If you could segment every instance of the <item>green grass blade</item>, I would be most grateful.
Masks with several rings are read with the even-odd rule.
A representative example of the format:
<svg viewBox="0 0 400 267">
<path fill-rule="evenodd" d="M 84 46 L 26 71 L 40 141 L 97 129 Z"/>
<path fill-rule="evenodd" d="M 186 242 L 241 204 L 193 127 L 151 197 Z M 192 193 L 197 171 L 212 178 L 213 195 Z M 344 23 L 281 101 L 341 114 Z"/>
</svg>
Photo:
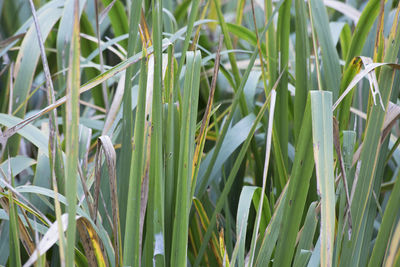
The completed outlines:
<svg viewBox="0 0 400 267">
<path fill-rule="evenodd" d="M 174 84 L 178 84 L 179 79 L 182 68 L 184 64 L 186 55 L 186 51 L 188 50 L 189 46 L 190 39 L 193 31 L 193 27 L 196 19 L 198 15 L 198 11 L 200 0 L 194 0 L 192 1 L 187 1 L 187 5 L 192 4 L 191 9 L 191 10 L 188 21 L 186 30 L 186 34 L 185 38 L 181 52 L 182 54 L 178 67 L 177 74 L 175 78 Z"/>
<path fill-rule="evenodd" d="M 379 8 L 380 0 L 370 0 L 367 4 L 363 10 L 359 19 L 352 38 L 351 41 L 350 46 L 348 50 L 346 60 L 345 68 L 346 70 L 355 56 L 360 56 L 366 40 L 373 24 L 375 21 L 379 13 Z"/>
<path fill-rule="evenodd" d="M 321 246 L 321 240 L 319 237 L 318 240 L 312 253 L 307 266 L 310 267 L 316 267 L 320 266 L 320 262 Z"/>
<path fill-rule="evenodd" d="M 269 203 L 269 199 L 267 198 L 265 193 L 264 192 L 263 205 L 263 209 L 262 209 L 260 225 L 259 232 L 260 233 L 258 239 L 262 239 L 264 235 L 265 231 L 272 216 L 271 213 L 271 204 Z M 255 193 L 253 199 L 253 201 L 254 207 L 258 207 L 259 204 L 261 199 L 261 194 L 262 188 L 258 188 Z"/>
<path fill-rule="evenodd" d="M 8 196 L 9 208 L 9 212 L 10 224 L 9 222 L 10 230 L 9 229 L 10 236 L 9 243 L 10 247 L 10 251 L 9 262 L 10 266 L 14 266 L 19 267 L 21 266 L 20 241 L 19 239 L 18 222 L 18 216 L 17 207 L 14 202 L 14 198 L 12 193 L 10 189 Z M 12 180 L 12 185 L 14 185 L 14 178 L 11 173 L 9 174 Z"/>
<path fill-rule="evenodd" d="M 59 144 L 58 137 L 58 126 L 56 121 L 57 117 L 56 108 L 50 113 L 49 120 L 49 149 L 51 153 L 49 153 L 50 164 L 52 177 L 52 181 L 55 192 L 60 188 L 61 192 L 65 193 L 65 178 L 63 169 L 64 165 L 61 148 Z M 53 104 L 55 101 L 55 92 L 46 55 L 43 37 L 42 38 L 40 27 L 33 2 L 30 1 L 31 10 L 37 34 L 37 39 L 39 44 L 39 48 L 42 60 L 42 64 L 46 79 L 47 95 L 47 101 L 49 105 Z M 61 240 L 59 248 L 60 254 L 60 261 L 64 262 L 63 256 L 64 246 L 64 239 L 62 234 L 60 232 L 60 240 Z M 61 214 L 59 203 L 57 198 L 55 203 L 56 209 L 56 218 L 59 219 Z M 73 10 L 70 10 L 73 15 L 74 16 Z M 59 224 L 60 229 L 62 224 Z M 56 181 L 56 177 L 58 178 Z M 78 86 L 79 88 L 79 81 Z"/>
<path fill-rule="evenodd" d="M 258 205 L 256 217 L 255 227 L 253 231 L 252 240 L 250 250 L 250 254 L 249 265 L 251 266 L 253 265 L 255 249 L 258 233 L 260 225 L 263 208 L 265 192 L 266 188 L 267 177 L 271 148 L 271 142 L 273 125 L 275 108 L 276 100 L 276 92 L 274 88 L 271 92 L 271 98 L 269 114 L 268 126 L 266 142 L 265 158 L 263 176 L 262 189 L 260 193 L 261 197 Z"/>
<path fill-rule="evenodd" d="M 277 80 L 278 74 L 278 54 L 276 46 L 277 46 L 276 39 L 276 33 L 274 24 L 272 24 L 269 28 L 265 34 L 266 48 L 266 54 L 268 55 L 267 60 L 267 67 L 269 71 L 267 73 L 267 79 L 271 81 L 270 88 L 272 90 L 273 82 Z M 276 11 L 279 9 L 277 5 L 273 13 L 272 9 L 273 5 L 271 0 L 264 0 L 265 16 L 265 21 L 270 21 Z"/>
<path fill-rule="evenodd" d="M 275 258 L 273 266 L 290 266 L 295 246 L 296 239 L 302 217 L 304 207 L 309 188 L 309 183 L 312 175 L 314 162 L 312 154 L 311 123 L 311 101 L 309 96 L 307 103 L 303 119 L 303 122 L 299 137 L 299 141 L 296 147 L 296 153 L 292 169 L 292 173 L 289 182 L 287 195 L 283 204 L 284 208 L 283 216 L 284 220 L 283 220 L 275 253 Z"/>
<path fill-rule="evenodd" d="M 13 93 L 13 107 L 14 111 L 27 97 L 32 84 L 37 64 L 39 59 L 40 53 L 36 30 L 34 24 L 32 23 L 21 44 L 16 61 L 16 66 L 14 70 L 15 82 Z M 62 14 L 63 9 L 55 7 L 51 7 L 38 14 L 38 19 L 41 30 L 41 34 L 44 40 L 46 39 L 54 25 L 59 19 Z M 11 156 L 17 154 L 19 146 L 19 137 L 14 137 L 9 140 L 8 145 L 10 149 L 9 151 Z M 26 102 L 21 109 L 15 114 L 18 117 L 24 117 L 26 109 Z"/>
<path fill-rule="evenodd" d="M 400 250 L 399 246 L 400 242 L 400 223 L 397 223 L 396 227 L 393 229 L 393 233 L 392 238 L 390 244 L 388 244 L 388 254 L 386 258 L 385 259 L 384 265 L 385 267 L 394 266 L 398 267 L 400 263 L 399 254 Z"/>
<path fill-rule="evenodd" d="M 147 60 L 144 58 L 141 63 L 140 74 L 139 88 L 138 103 L 136 113 L 134 132 L 132 161 L 130 167 L 129 192 L 128 190 L 127 206 L 126 227 L 124 245 L 123 261 L 125 266 L 140 266 L 139 258 L 140 252 L 141 251 L 140 246 L 139 228 L 141 200 L 141 181 L 143 173 L 143 169 L 139 166 L 144 166 L 145 146 L 145 121 L 146 117 L 145 113 L 146 97 Z"/>
<path fill-rule="evenodd" d="M 252 68 L 258 55 L 258 49 L 256 46 L 249 61 L 248 66 L 245 72 L 242 77 L 240 85 L 237 90 L 232 104 L 231 106 L 231 110 L 228 116 L 220 133 L 209 163 L 203 179 L 199 185 L 197 192 L 204 192 L 213 170 L 213 167 L 216 161 L 222 145 L 228 130 L 228 128 L 231 122 L 235 111 L 239 103 L 246 83 Z M 279 1 L 276 8 L 271 16 L 268 21 L 263 30 L 262 35 L 264 35 L 272 22 L 273 16 L 277 11 L 284 1 L 282 0 Z"/>
<path fill-rule="evenodd" d="M 271 256 L 275 248 L 276 242 L 279 236 L 281 226 L 283 217 L 284 207 L 285 200 L 287 196 L 287 186 L 282 191 L 280 198 L 277 203 L 273 215 L 265 232 L 263 240 L 261 242 L 260 248 L 257 255 L 256 262 L 255 266 L 267 266 L 270 262 Z"/>
<path fill-rule="evenodd" d="M 179 163 L 177 177 L 175 216 L 173 226 L 173 234 L 171 254 L 171 266 L 178 266 L 185 262 L 187 257 L 187 241 L 189 220 L 189 216 L 191 200 L 191 187 L 192 165 L 195 146 L 194 146 L 196 126 L 197 110 L 201 60 L 200 52 L 187 52 L 186 59 L 187 60 L 186 67 L 183 104 L 182 109 L 182 118 L 180 134 Z"/>
<path fill-rule="evenodd" d="M 308 70 L 309 62 L 308 63 L 309 55 L 309 45 L 307 27 L 307 19 L 306 6 L 304 1 L 299 0 L 295 0 L 296 18 L 295 16 L 296 24 L 296 42 L 295 46 L 296 52 L 296 64 L 295 68 L 296 76 L 296 81 L 295 86 L 296 88 L 294 104 L 294 134 L 296 141 L 300 132 L 305 106 L 307 100 L 308 88 L 308 78 L 309 68 Z"/>
<path fill-rule="evenodd" d="M 27 168 L 37 163 L 34 159 L 24 156 L 17 156 L 8 159 L 0 164 L 0 169 L 2 169 L 6 174 L 8 171 L 8 164 L 10 164 L 11 172 L 14 176 L 18 175 L 21 172 Z M 0 179 L 0 186 L 5 187 L 5 183 L 4 185 Z"/>
<path fill-rule="evenodd" d="M 3 57 L 9 50 L 11 48 L 20 40 L 20 38 L 24 36 L 26 31 L 27 31 L 32 24 L 34 18 L 30 17 L 19 27 L 19 29 L 14 32 L 14 36 L 8 39 L 7 38 L 8 42 L 2 43 L 0 50 L 0 56 Z M 39 16 L 44 12 L 49 9 L 56 8 L 62 8 L 64 4 L 65 0 L 54 0 L 43 5 L 42 7 L 38 9 L 37 13 Z M 7 9 L 7 8 L 3 6 L 2 11 Z M 13 18 L 13 23 L 15 23 L 15 18 Z M 26 3 L 25 1 L 26 5 L 28 5 L 27 1 Z M 19 25 L 14 25 L 17 26 Z"/>
<path fill-rule="evenodd" d="M 177 68 L 177 64 L 175 59 L 173 56 L 173 46 L 168 47 L 168 64 L 165 77 L 165 96 L 168 107 L 166 116 L 165 149 L 164 155 L 165 159 L 165 229 L 172 229 L 173 225 L 175 202 L 176 169 L 178 153 L 179 138 L 177 108 L 175 104 L 177 97 L 177 91 L 173 83 Z M 166 231 L 165 245 L 166 257 L 166 262 L 170 262 L 172 239 L 173 232 L 169 231 Z"/>
<path fill-rule="evenodd" d="M 244 94 L 238 92 L 241 85 L 242 80 L 240 74 L 234 52 L 228 54 L 229 61 L 231 65 L 233 77 L 235 82 L 233 89 L 239 97 L 239 105 L 241 113 L 244 116 L 248 115 L 249 111 Z M 228 29 L 224 16 L 222 12 L 221 5 L 220 1 L 216 0 L 213 0 L 217 14 L 220 27 L 224 36 L 224 44 L 228 50 L 232 50 L 233 46 Z M 259 154 L 258 150 L 254 141 L 252 141 L 251 146 L 252 153 L 254 154 L 255 164 L 256 179 L 261 177 L 261 172 L 262 166 L 261 157 Z"/>
<path fill-rule="evenodd" d="M 389 241 L 390 241 L 391 229 L 393 229 L 395 224 L 395 218 L 394 214 L 397 214 L 400 208 L 400 171 L 395 178 L 395 184 L 392 191 L 388 202 L 385 211 L 373 249 L 370 260 L 368 264 L 369 267 L 375 266 L 379 266 L 382 264 Z"/>
<path fill-rule="evenodd" d="M 226 23 L 227 29 L 230 33 L 235 35 L 236 38 L 240 38 L 241 41 L 246 41 L 250 44 L 254 46 L 257 46 L 257 37 L 255 33 L 251 30 L 243 26 L 235 24 L 230 23 Z M 260 43 L 262 51 L 264 57 L 268 57 L 266 55 L 266 47 L 265 43 Z"/>
<path fill-rule="evenodd" d="M 321 49 L 324 74 L 324 90 L 332 91 L 333 100 L 336 101 L 339 96 L 339 90 L 341 74 L 341 70 L 339 62 L 339 57 L 333 42 L 331 33 L 329 25 L 328 16 L 327 12 L 322 0 L 311 0 L 310 3 L 311 9 L 311 13 L 313 20 L 313 26 L 315 29 Z"/>
<path fill-rule="evenodd" d="M 347 24 L 345 24 L 340 34 L 340 43 L 342 58 L 344 61 L 347 57 L 351 41 L 351 30 L 349 25 Z"/>
<path fill-rule="evenodd" d="M 74 9 L 74 24 L 73 28 L 70 55 L 69 70 L 67 82 L 66 125 L 66 154 L 68 155 L 66 163 L 65 173 L 66 181 L 66 192 L 68 203 L 68 216 L 67 241 L 66 266 L 70 267 L 74 266 L 74 252 L 75 246 L 76 224 L 75 216 L 76 212 L 77 188 L 77 175 L 78 157 L 79 145 L 78 141 L 79 115 L 79 99 L 80 77 L 80 45 L 79 10 L 79 1 L 75 0 Z"/>
<path fill-rule="evenodd" d="M 108 13 L 108 16 L 110 20 L 112 28 L 116 37 L 124 34 L 133 29 L 128 28 L 128 22 L 127 16 L 125 12 L 125 8 L 122 2 L 120 1 L 116 1 L 111 8 Z M 131 5 L 140 13 L 141 9 L 141 5 L 137 5 L 139 4 L 136 2 L 142 1 L 140 0 L 138 1 L 132 1 Z M 113 0 L 101 0 L 104 5 L 104 6 L 108 6 Z M 125 48 L 128 46 L 128 41 L 124 40 L 119 43 Z M 136 30 L 135 34 L 139 33 Z M 130 27 L 132 25 L 130 24 L 129 24 Z M 137 17 L 140 18 L 140 16 Z"/>
<path fill-rule="evenodd" d="M 310 92 L 311 96 L 312 122 L 314 156 L 316 167 L 318 189 L 321 199 L 321 264 L 324 266 L 332 266 L 333 254 L 333 248 L 335 229 L 335 199 L 334 182 L 333 149 L 333 131 L 332 108 L 332 92 L 314 91 Z"/>
<path fill-rule="evenodd" d="M 264 267 L 400 265 L 400 227 L 396 222 L 400 188 L 396 179 L 400 179 L 400 138 L 395 126 L 400 114 L 399 98 L 400 86 L 399 60 L 400 38 L 398 1 L 392 0 L 351 0 L 354 8 L 334 0 L 238 0 L 234 1 L 168 0 L 145 1 L 141 0 L 0 0 L 0 112 L 0 191 L 0 265 L 11 266 L 23 264 L 77 266 L 253 266 Z M 9 164 L 17 185 L 14 189 L 9 178 L 1 178 Z M 30 15 L 36 8 L 40 29 Z M 275 91 L 277 95 L 275 109 L 269 99 Z M 322 102 L 330 95 L 335 104 Z M 100 90 L 102 84 L 109 86 L 110 92 Z M 317 87 L 321 91 L 308 93 Z"/>
<path fill-rule="evenodd" d="M 301 234 L 299 241 L 294 259 L 293 266 L 296 267 L 306 266 L 302 261 L 304 257 L 310 257 L 306 255 L 302 255 L 302 250 L 306 250 L 310 251 L 313 245 L 313 240 L 317 226 L 318 221 L 316 209 L 317 204 L 318 203 L 314 202 L 312 202 L 309 208 L 306 216 L 304 225 L 302 229 Z M 307 258 L 306 263 L 308 260 Z"/>
<path fill-rule="evenodd" d="M 225 138 L 218 155 L 214 163 L 211 162 L 214 149 L 212 149 L 202 162 L 200 168 L 198 176 L 198 184 L 194 195 L 200 195 L 204 192 L 204 188 L 208 186 L 212 181 L 205 181 L 205 173 L 211 164 L 212 164 L 212 171 L 210 175 L 210 178 L 216 177 L 214 176 L 221 171 L 223 166 L 229 158 L 241 144 L 245 141 L 254 121 L 254 116 L 251 114 L 243 118 L 232 127 L 228 131 Z"/>
<path fill-rule="evenodd" d="M 81 56 L 87 59 L 93 52 L 97 52 L 98 55 L 100 49 L 98 49 L 97 43 L 91 41 L 86 39 L 87 38 L 81 38 Z M 81 33 L 86 34 L 90 36 L 96 36 L 91 23 L 86 12 L 82 12 L 80 21 L 81 29 Z M 91 93 L 93 98 L 94 104 L 100 107 L 104 107 L 105 105 L 102 93 L 101 87 L 97 85 L 97 87 L 93 89 Z M 83 72 L 86 79 L 89 80 L 96 77 L 99 73 L 99 71 L 93 68 L 85 68 Z M 62 59 L 57 59 L 59 64 L 58 68 L 63 69 L 61 64 L 66 60 L 61 58 Z M 100 60 L 98 56 L 93 58 L 93 62 L 98 64 Z M 57 43 L 57 50 L 59 45 L 63 45 L 64 41 L 56 39 L 60 43 Z M 57 55 L 59 58 L 59 54 L 69 50 L 64 50 L 61 52 L 59 51 Z M 60 84 L 65 80 L 60 78 L 59 78 Z M 58 38 L 60 34 L 56 37 Z M 100 48 L 103 50 L 103 47 Z"/>
<path fill-rule="evenodd" d="M 132 111 L 132 83 L 131 81 L 135 70 L 133 64 L 126 69 L 124 90 L 123 99 L 122 135 L 122 148 L 118 160 L 118 174 L 119 180 L 118 184 L 120 209 L 121 219 L 121 232 L 124 239 L 127 204 L 127 199 L 124 197 L 129 194 L 128 189 L 125 185 L 131 177 L 130 168 L 125 167 L 131 165 L 132 152 L 131 139 L 132 141 L 133 127 L 132 122 L 133 118 Z M 134 56 L 136 44 L 137 44 L 139 24 L 142 0 L 137 0 L 131 2 L 131 8 L 129 20 L 129 34 L 127 56 L 129 58 Z M 109 14 L 110 16 L 114 16 L 113 14 Z"/>
<path fill-rule="evenodd" d="M 213 0 L 217 14 L 219 23 L 221 27 L 222 32 L 224 36 L 224 41 L 225 45 L 228 50 L 232 50 L 233 48 L 232 42 L 229 34 L 227 25 L 225 21 L 224 16 L 221 9 L 221 5 L 220 1 L 216 0 Z M 240 75 L 235 56 L 232 52 L 228 54 L 229 61 L 231 64 L 233 74 L 236 86 L 237 87 L 239 86 L 240 82 Z M 245 105 L 244 98 L 242 97 L 241 105 Z"/>
<path fill-rule="evenodd" d="M 213 112 L 212 110 L 218 76 L 218 72 L 220 65 L 220 54 L 223 42 L 223 36 L 220 36 L 220 38 L 214 67 L 213 72 L 213 76 L 211 86 L 211 88 L 209 88 L 209 92 L 206 109 L 201 122 L 200 132 L 196 140 L 196 145 L 195 152 L 193 160 L 193 168 L 191 186 L 191 194 L 190 199 L 192 199 L 195 193 L 195 188 L 196 190 L 198 176 L 202 160 L 202 156 L 201 156 L 204 152 L 204 148 L 209 125 L 211 116 Z M 207 87 L 208 87 L 208 83 L 206 83 Z"/>
<path fill-rule="evenodd" d="M 103 81 L 107 80 L 121 72 L 133 64 L 139 61 L 142 57 L 141 52 L 133 56 L 128 58 L 115 66 L 82 85 L 79 92 L 81 94 L 92 89 L 103 82 Z M 49 105 L 33 115 L 27 118 L 8 129 L 3 133 L 3 137 L 9 137 L 13 135 L 28 124 L 37 118 L 41 116 L 58 107 L 66 102 L 66 97 L 64 96 L 57 100 L 56 103 Z M 167 40 L 167 43 L 163 43 L 162 50 L 165 50 L 170 43 Z M 147 49 L 148 54 L 153 53 L 153 46 Z"/>
<path fill-rule="evenodd" d="M 39 149 L 41 149 L 46 156 L 49 156 L 48 145 L 48 138 L 45 134 L 32 124 L 28 124 L 23 128 L 19 130 L 18 131 L 19 136 L 20 135 L 30 142 Z M 23 120 L 17 117 L 12 116 L 12 115 L 0 113 L 0 124 L 9 128 L 10 128 L 17 124 L 22 122 Z"/>
<path fill-rule="evenodd" d="M 105 161 L 107 164 L 108 171 L 109 187 L 110 195 L 109 199 L 111 203 L 112 213 L 112 227 L 113 243 L 115 258 L 115 266 L 120 266 L 122 263 L 121 238 L 120 221 L 117 190 L 116 175 L 116 154 L 113 145 L 109 136 L 100 136 L 97 141 L 97 150 L 95 160 L 96 168 L 95 166 L 96 186 L 95 190 L 96 192 L 96 205 L 99 193 L 101 170 L 101 151 L 104 151 Z M 94 214 L 94 220 L 96 223 L 97 210 L 97 206 L 96 206 Z"/>
<path fill-rule="evenodd" d="M 149 198 L 146 228 L 146 241 L 144 254 L 145 256 L 145 264 L 153 264 L 153 266 L 165 266 L 165 254 L 164 249 L 165 245 L 164 220 L 164 193 L 165 189 L 164 180 L 163 142 L 163 122 L 162 85 L 163 81 L 162 76 L 162 40 L 161 36 L 162 24 L 162 15 L 161 11 L 162 5 L 161 1 L 152 1 L 152 12 L 154 57 L 153 96 L 152 100 L 151 123 L 151 138 L 150 159 L 149 182 Z"/>
<path fill-rule="evenodd" d="M 239 201 L 237 216 L 236 223 L 236 230 L 237 242 L 236 246 L 238 246 L 238 266 L 244 266 L 245 252 L 245 246 L 248 218 L 254 193 L 257 187 L 251 186 L 244 186 L 241 193 Z M 231 259 L 232 266 L 234 266 L 234 262 L 236 261 L 236 257 Z"/>
<path fill-rule="evenodd" d="M 362 65 L 360 59 L 358 58 L 354 58 L 351 62 L 349 66 L 344 73 L 341 82 L 341 95 L 343 94 L 348 86 L 349 85 L 360 70 Z M 354 92 L 356 90 L 352 90 L 347 97 L 345 97 L 340 105 L 339 124 L 341 130 L 345 130 L 349 127 L 348 126 L 350 111 L 350 106 L 351 108 Z"/>
<path fill-rule="evenodd" d="M 59 70 L 65 69 L 68 65 L 69 61 L 69 56 L 71 36 L 73 28 L 74 10 L 74 0 L 69 0 L 65 1 L 63 13 L 59 23 L 56 41 L 57 57 L 57 66 Z M 59 86 L 61 90 L 65 89 L 65 84 L 66 80 L 65 77 L 67 73 L 63 72 L 57 80 Z M 86 0 L 81 2 L 81 8 L 86 4 Z M 87 46 L 83 45 L 83 49 Z"/>
<path fill-rule="evenodd" d="M 277 90 L 276 101 L 275 124 L 276 131 L 279 138 L 278 144 L 279 144 L 285 169 L 288 169 L 288 152 L 289 132 L 288 130 L 289 126 L 288 117 L 289 113 L 288 106 L 288 99 L 289 95 L 288 90 L 288 74 L 286 70 L 289 60 L 289 45 L 290 23 L 290 10 L 292 1 L 288 0 L 285 0 L 279 9 L 277 33 L 277 46 L 279 49 L 279 73 L 283 72 L 282 77 Z M 273 83 L 276 81 L 269 81 Z"/>
<path fill-rule="evenodd" d="M 266 101 L 263 106 L 260 110 L 254 122 L 246 140 L 242 147 L 230 173 L 226 183 L 222 192 L 218 200 L 209 225 L 202 241 L 202 245 L 201 246 L 195 262 L 193 266 L 199 266 L 202 260 L 207 245 L 215 226 L 217 215 L 223 207 L 227 196 L 229 192 L 240 166 L 243 159 L 246 153 L 257 126 L 265 112 L 267 108 L 268 101 Z"/>
<path fill-rule="evenodd" d="M 367 3 L 364 9 L 357 24 L 348 49 L 346 54 L 346 60 L 345 64 L 343 77 L 341 81 L 340 88 L 340 94 L 342 94 L 355 75 L 356 75 L 360 67 L 359 64 L 354 65 L 355 61 L 354 57 L 360 56 L 368 36 L 375 21 L 379 13 L 379 8 L 380 0 L 372 0 Z M 340 111 L 339 119 L 340 125 L 340 129 L 347 129 L 351 103 L 352 103 L 353 99 L 354 92 L 351 92 L 349 96 L 345 98 L 341 106 Z"/>
<path fill-rule="evenodd" d="M 221 254 L 219 250 L 218 251 L 219 245 L 219 243 L 217 237 L 218 233 L 217 231 L 213 231 L 212 236 L 210 242 L 210 247 L 207 256 L 206 256 L 208 259 L 207 263 L 214 262 L 219 263 L 217 264 L 222 265 Z M 199 227 L 201 224 L 201 229 L 203 230 L 207 230 L 210 226 L 210 221 L 206 211 L 204 207 L 200 201 L 196 198 L 193 198 L 193 206 L 195 210 L 198 215 L 198 219 Z"/>
<path fill-rule="evenodd" d="M 338 229 L 335 242 L 334 259 L 333 265 L 338 266 L 341 249 L 343 238 L 348 238 L 348 233 L 350 232 L 345 233 L 345 226 L 348 222 L 348 207 L 346 198 L 346 194 L 344 186 L 343 181 L 340 181 L 337 190 L 340 193 L 338 203 L 339 207 L 337 216 L 338 220 L 337 225 L 337 229 Z M 351 171 L 352 163 L 353 161 L 354 149 L 356 141 L 356 131 L 342 131 L 343 139 L 342 152 L 344 167 L 347 178 L 347 183 L 353 182 L 354 176 Z"/>
<path fill-rule="evenodd" d="M 278 192 L 281 192 L 285 186 L 288 180 L 287 170 L 285 167 L 285 165 L 282 152 L 279 143 L 279 138 L 278 133 L 276 128 L 273 128 L 273 136 L 272 140 L 273 146 L 273 150 L 275 161 L 274 161 L 277 171 L 278 177 L 274 179 L 274 183 L 275 182 L 277 186 Z"/>
<path fill-rule="evenodd" d="M 375 174 L 378 162 L 378 157 L 381 147 L 381 135 L 383 127 L 385 112 L 379 104 L 371 107 L 365 132 L 364 143 L 369 145 L 363 147 L 361 154 L 361 164 L 358 183 L 354 195 L 351 208 L 351 213 L 354 219 L 352 236 L 351 241 L 344 243 L 341 265 L 357 265 L 360 260 L 363 240 L 366 234 L 364 230 L 366 226 L 366 222 L 368 218 L 367 213 L 370 201 L 372 197 L 372 191 L 375 179 Z M 379 83 L 383 105 L 387 109 L 389 101 L 393 88 L 393 70 L 387 67 L 383 67 L 380 74 Z M 400 29 L 397 24 L 397 13 L 396 18 L 393 24 L 392 30 L 389 37 L 388 44 L 390 44 L 387 48 L 384 62 L 392 62 L 396 59 L 400 46 Z"/>
</svg>

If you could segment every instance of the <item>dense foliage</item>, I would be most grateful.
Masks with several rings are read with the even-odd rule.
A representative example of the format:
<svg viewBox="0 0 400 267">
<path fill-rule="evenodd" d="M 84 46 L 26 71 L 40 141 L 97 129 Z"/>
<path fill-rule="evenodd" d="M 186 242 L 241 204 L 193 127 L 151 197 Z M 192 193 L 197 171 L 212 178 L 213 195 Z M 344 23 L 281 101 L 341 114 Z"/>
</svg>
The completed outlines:
<svg viewBox="0 0 400 267">
<path fill-rule="evenodd" d="M 400 266 L 400 156 L 399 99 L 400 81 L 398 60 L 400 55 L 399 1 L 321 0 L 242 0 L 232 1 L 210 0 L 0 0 L 0 266 L 222 266 Z"/>
</svg>

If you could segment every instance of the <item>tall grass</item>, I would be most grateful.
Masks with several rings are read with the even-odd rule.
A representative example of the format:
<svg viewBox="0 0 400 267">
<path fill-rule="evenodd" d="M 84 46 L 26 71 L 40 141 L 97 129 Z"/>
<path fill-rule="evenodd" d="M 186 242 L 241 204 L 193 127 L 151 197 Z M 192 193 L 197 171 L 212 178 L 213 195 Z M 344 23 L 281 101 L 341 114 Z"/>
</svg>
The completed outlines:
<svg viewBox="0 0 400 267">
<path fill-rule="evenodd" d="M 314 0 L 246 1 L 171 1 L 14 0 L 0 2 L 0 266 L 368 266 L 396 266 L 400 264 L 399 187 L 400 160 L 398 119 L 400 115 L 398 62 L 400 49 L 399 2 L 378 0 L 347 2 Z"/>
</svg>

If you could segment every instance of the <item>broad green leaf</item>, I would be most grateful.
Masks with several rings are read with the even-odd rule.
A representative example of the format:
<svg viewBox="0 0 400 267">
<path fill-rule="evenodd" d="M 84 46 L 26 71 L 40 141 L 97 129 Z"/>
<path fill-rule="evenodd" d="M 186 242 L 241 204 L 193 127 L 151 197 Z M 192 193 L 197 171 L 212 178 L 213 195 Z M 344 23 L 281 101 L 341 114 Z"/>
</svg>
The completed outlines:
<svg viewBox="0 0 400 267">
<path fill-rule="evenodd" d="M 212 171 L 210 175 L 210 180 L 211 180 L 221 171 L 221 167 L 225 162 L 240 145 L 245 141 L 250 130 L 254 122 L 255 118 L 254 114 L 250 114 L 242 119 L 231 128 L 228 131 L 225 138 L 215 162 L 212 167 Z M 205 180 L 205 175 L 207 168 L 210 168 L 211 161 L 214 150 L 213 148 L 202 161 L 199 171 L 198 177 L 198 181 L 195 195 L 202 194 L 207 186 L 209 185 L 210 181 L 209 181 Z M 262 125 L 257 125 L 257 129 Z"/>
<path fill-rule="evenodd" d="M 254 99 L 257 92 L 257 85 L 258 85 L 261 74 L 261 72 L 259 71 L 252 71 L 250 74 L 246 84 L 244 88 L 244 93 L 246 101 L 250 111 L 253 111 L 254 109 Z"/>
<path fill-rule="evenodd" d="M 66 194 L 68 202 L 68 217 L 67 240 L 66 266 L 70 267 L 74 266 L 74 253 L 76 234 L 76 220 L 75 220 L 77 196 L 77 172 L 79 145 L 79 138 L 78 134 L 79 128 L 79 100 L 80 78 L 80 43 L 79 12 L 79 2 L 75 0 L 74 9 L 74 14 L 71 47 L 70 48 L 69 69 L 67 81 L 66 102 L 66 155 L 68 155 L 65 168 L 66 188 Z"/>
<path fill-rule="evenodd" d="M 245 252 L 245 245 L 247 228 L 248 222 L 248 218 L 254 193 L 257 187 L 253 186 L 244 186 L 240 196 L 238 209 L 236 221 L 236 231 L 238 251 L 238 259 L 237 261 L 239 266 L 244 266 Z M 232 265 L 236 259 L 232 257 L 231 261 Z"/>
<path fill-rule="evenodd" d="M 321 198 L 321 230 L 320 234 L 321 242 L 321 264 L 324 266 L 332 266 L 333 259 L 333 255 L 335 227 L 335 201 L 333 147 L 333 131 L 332 108 L 332 92 L 314 91 L 310 92 L 311 98 L 312 120 L 313 144 L 314 156 L 316 168 L 318 192 Z"/>
<path fill-rule="evenodd" d="M 19 130 L 18 129 L 18 134 L 25 138 L 37 147 L 42 150 L 45 155 L 48 156 L 48 137 L 41 131 L 30 123 L 23 128 Z M 1 114 L 0 112 L 0 124 L 10 128 L 11 127 L 17 124 L 22 122 L 23 120 L 14 116 L 7 114 Z"/>
<path fill-rule="evenodd" d="M 9 217 L 7 213 L 3 210 L 1 210 L 1 219 L 3 220 L 0 231 L 0 247 L 1 251 L 0 258 L 0 264 L 1 264 L 5 266 L 8 260 L 10 251 L 10 246 L 9 242 L 10 238 L 10 228 L 9 221 L 7 221 L 7 217 L 9 220 Z"/>
<path fill-rule="evenodd" d="M 34 159 L 24 156 L 15 156 L 17 157 L 12 157 L 5 161 L 0 164 L 0 168 L 4 171 L 3 172 L 7 174 L 9 166 L 10 166 L 12 174 L 15 176 L 27 168 L 37 163 Z M 0 182 L 1 186 L 4 187 L 6 186 Z"/>
<path fill-rule="evenodd" d="M 321 246 L 321 239 L 319 238 L 316 244 L 309 261 L 307 265 L 309 267 L 316 267 L 320 266 L 320 262 Z"/>
<path fill-rule="evenodd" d="M 33 185 L 38 186 L 45 188 L 51 188 L 51 177 L 50 164 L 48 156 L 46 156 L 45 152 L 49 151 L 48 150 L 44 151 L 40 149 L 38 151 L 36 168 L 32 183 Z M 49 209 L 41 200 L 39 196 L 35 195 L 30 195 L 29 199 L 32 204 L 44 213 L 46 214 L 46 213 Z"/>
</svg>

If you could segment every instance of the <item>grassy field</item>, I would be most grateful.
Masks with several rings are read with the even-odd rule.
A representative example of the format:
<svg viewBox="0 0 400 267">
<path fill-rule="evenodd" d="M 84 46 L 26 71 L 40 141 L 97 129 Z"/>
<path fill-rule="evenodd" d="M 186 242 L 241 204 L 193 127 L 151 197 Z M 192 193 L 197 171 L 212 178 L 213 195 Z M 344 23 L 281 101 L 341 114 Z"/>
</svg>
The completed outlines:
<svg viewBox="0 0 400 267">
<path fill-rule="evenodd" d="M 297 266 L 400 266 L 400 101 L 400 81 L 398 60 L 400 56 L 399 0 L 273 0 L 152 0 L 0 0 L 0 266 L 247 266 Z"/>
</svg>

